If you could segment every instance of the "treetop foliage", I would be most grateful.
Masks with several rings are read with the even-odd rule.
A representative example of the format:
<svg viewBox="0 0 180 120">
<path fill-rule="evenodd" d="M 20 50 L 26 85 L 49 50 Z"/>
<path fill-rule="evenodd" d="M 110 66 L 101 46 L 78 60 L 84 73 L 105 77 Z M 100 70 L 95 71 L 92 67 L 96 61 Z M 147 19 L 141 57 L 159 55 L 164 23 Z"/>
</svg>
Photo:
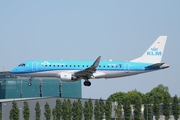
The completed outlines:
<svg viewBox="0 0 180 120">
<path fill-rule="evenodd" d="M 174 115 L 174 119 L 177 120 L 179 118 L 180 112 L 180 107 L 178 102 L 178 98 L 176 94 L 173 98 L 172 107 L 172 114 Z"/>
<path fill-rule="evenodd" d="M 90 99 L 87 101 L 85 101 L 84 106 L 83 112 L 84 114 L 84 119 L 87 120 L 92 120 L 93 114 L 93 107 L 92 100 Z"/>
<path fill-rule="evenodd" d="M 38 101 L 37 100 L 35 107 L 35 118 L 36 120 L 40 120 L 41 112 L 40 105 Z"/>
<path fill-rule="evenodd" d="M 29 105 L 27 101 L 24 101 L 23 114 L 24 120 L 29 120 L 30 116 L 30 114 Z"/>
<path fill-rule="evenodd" d="M 147 94 L 144 94 L 136 90 L 137 89 L 127 92 L 128 93 L 121 92 L 117 92 L 109 96 L 108 99 L 110 99 L 112 102 L 119 101 L 122 103 L 124 102 L 125 98 L 125 97 L 129 98 L 130 104 L 134 104 L 135 102 L 135 100 L 136 96 L 140 96 L 140 99 L 143 104 L 153 104 L 154 102 L 163 103 L 165 96 L 166 96 L 166 99 L 167 98 L 166 94 L 167 95 L 169 96 L 170 102 L 171 100 L 172 102 L 171 97 L 169 93 L 169 90 L 167 86 L 164 86 L 161 84 L 159 85 L 151 90 L 152 91 L 145 93 Z"/>
<path fill-rule="evenodd" d="M 19 114 L 20 110 L 19 109 L 16 101 L 13 101 L 12 104 L 12 109 L 10 111 L 10 117 L 9 115 L 10 120 L 19 120 Z"/>
<path fill-rule="evenodd" d="M 51 118 L 51 110 L 50 106 L 46 101 L 45 107 L 44 105 L 45 110 L 44 114 L 46 118 L 46 120 L 50 120 Z"/>
</svg>

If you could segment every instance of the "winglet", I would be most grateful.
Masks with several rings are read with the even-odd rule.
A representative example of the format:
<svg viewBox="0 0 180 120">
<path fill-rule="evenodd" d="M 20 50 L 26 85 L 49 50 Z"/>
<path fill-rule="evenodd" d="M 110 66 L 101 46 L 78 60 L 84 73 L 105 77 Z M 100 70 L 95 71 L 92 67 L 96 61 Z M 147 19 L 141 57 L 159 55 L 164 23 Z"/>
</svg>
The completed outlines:
<svg viewBox="0 0 180 120">
<path fill-rule="evenodd" d="M 91 67 L 97 68 L 97 67 L 99 64 L 101 57 L 100 55 L 95 61 Z"/>
</svg>

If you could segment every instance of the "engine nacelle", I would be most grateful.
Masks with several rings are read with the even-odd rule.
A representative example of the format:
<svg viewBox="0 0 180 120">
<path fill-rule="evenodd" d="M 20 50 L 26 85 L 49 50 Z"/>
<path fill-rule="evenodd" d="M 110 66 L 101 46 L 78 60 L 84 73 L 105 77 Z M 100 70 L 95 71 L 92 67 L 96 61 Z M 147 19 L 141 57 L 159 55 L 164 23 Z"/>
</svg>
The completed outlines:
<svg viewBox="0 0 180 120">
<path fill-rule="evenodd" d="M 63 81 L 72 82 L 77 80 L 77 77 L 76 77 L 69 73 L 61 73 L 60 75 L 60 79 Z"/>
</svg>

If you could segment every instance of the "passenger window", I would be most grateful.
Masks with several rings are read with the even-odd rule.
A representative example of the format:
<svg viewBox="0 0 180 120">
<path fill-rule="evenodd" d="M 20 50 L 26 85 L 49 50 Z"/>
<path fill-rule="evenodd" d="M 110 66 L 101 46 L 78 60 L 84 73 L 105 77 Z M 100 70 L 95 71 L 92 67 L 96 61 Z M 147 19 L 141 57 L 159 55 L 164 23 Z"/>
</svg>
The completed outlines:
<svg viewBox="0 0 180 120">
<path fill-rule="evenodd" d="M 50 67 L 52 66 L 50 65 L 49 65 Z"/>
<path fill-rule="evenodd" d="M 54 66 L 55 68 L 55 65 Z"/>
<path fill-rule="evenodd" d="M 59 68 L 59 65 L 58 66 Z"/>
<path fill-rule="evenodd" d="M 104 67 L 105 67 L 105 66 L 104 65 Z"/>
<path fill-rule="evenodd" d="M 87 66 L 88 68 L 88 65 Z"/>
<path fill-rule="evenodd" d="M 81 66 L 84 67 L 84 66 L 85 65 Z"/>
<path fill-rule="evenodd" d="M 67 68 L 67 65 L 66 66 Z"/>
<path fill-rule="evenodd" d="M 78 67 L 80 67 L 79 64 Z"/>
<path fill-rule="evenodd" d="M 70 66 L 71 68 L 71 65 Z"/>
<path fill-rule="evenodd" d="M 100 65 L 99 67 L 101 67 Z"/>
<path fill-rule="evenodd" d="M 73 66 L 76 67 L 76 65 Z"/>
<path fill-rule="evenodd" d="M 45 65 L 46 67 L 48 66 L 46 65 Z"/>
<path fill-rule="evenodd" d="M 120 69 L 122 66 L 120 63 L 119 65 Z"/>
<path fill-rule="evenodd" d="M 63 68 L 63 65 L 62 66 Z"/>
</svg>

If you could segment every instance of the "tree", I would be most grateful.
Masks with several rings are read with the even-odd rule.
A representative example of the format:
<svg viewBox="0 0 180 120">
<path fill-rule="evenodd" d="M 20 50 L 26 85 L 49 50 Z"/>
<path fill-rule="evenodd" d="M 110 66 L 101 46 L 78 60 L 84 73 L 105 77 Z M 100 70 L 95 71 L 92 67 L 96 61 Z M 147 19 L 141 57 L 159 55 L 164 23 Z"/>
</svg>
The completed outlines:
<svg viewBox="0 0 180 120">
<path fill-rule="evenodd" d="M 30 116 L 30 113 L 29 106 L 27 101 L 24 101 L 23 114 L 24 120 L 29 120 Z"/>
<path fill-rule="evenodd" d="M 78 99 L 78 117 L 79 115 L 78 120 L 82 120 L 83 107 L 80 99 Z"/>
<path fill-rule="evenodd" d="M 83 112 L 84 114 L 84 119 L 87 120 L 92 120 L 93 114 L 93 107 L 91 99 L 87 100 L 89 101 L 85 101 L 84 106 Z"/>
<path fill-rule="evenodd" d="M 45 107 L 44 105 L 45 112 L 44 113 L 46 120 L 50 120 L 51 118 L 51 110 L 50 106 L 46 101 Z"/>
<path fill-rule="evenodd" d="M 124 105 L 123 106 L 124 112 L 125 120 L 130 120 L 131 113 L 131 109 L 130 102 L 128 97 L 125 97 L 124 102 L 123 100 Z"/>
<path fill-rule="evenodd" d="M 73 120 L 81 120 L 82 118 L 82 105 L 80 99 L 77 100 L 79 101 L 74 101 L 73 103 L 72 112 Z"/>
<path fill-rule="evenodd" d="M 56 109 L 54 107 L 52 111 L 53 120 L 57 120 L 56 115 L 57 117 L 56 113 Z"/>
<path fill-rule="evenodd" d="M 108 99 L 112 101 L 113 102 L 120 101 L 118 102 L 122 103 L 126 94 L 127 93 L 121 92 L 117 92 L 113 94 L 108 97 Z"/>
<path fill-rule="evenodd" d="M 106 99 L 108 100 L 106 101 L 104 110 L 105 112 L 105 119 L 107 120 L 111 120 L 112 107 L 112 103 L 110 99 Z"/>
<path fill-rule="evenodd" d="M 84 106 L 83 112 L 84 114 L 84 119 L 86 120 L 90 120 L 90 114 L 89 110 L 90 110 L 89 106 L 88 101 L 85 101 Z"/>
<path fill-rule="evenodd" d="M 142 102 L 140 96 L 137 94 L 134 99 L 134 120 L 140 120 L 141 118 L 141 108 Z"/>
<path fill-rule="evenodd" d="M 176 94 L 173 98 L 172 107 L 172 113 L 174 117 L 175 120 L 178 120 L 180 113 L 180 108 L 178 102 L 178 98 Z"/>
<path fill-rule="evenodd" d="M 122 106 L 120 102 L 121 101 L 116 102 L 118 103 L 116 107 L 115 108 L 115 115 L 117 120 L 121 120 L 122 112 L 121 108 L 122 110 Z"/>
<path fill-rule="evenodd" d="M 144 104 L 144 108 L 145 106 L 144 111 L 144 119 L 147 120 L 152 120 L 153 117 L 152 112 L 152 108 L 151 104 Z"/>
<path fill-rule="evenodd" d="M 164 97 L 163 106 L 163 113 L 165 117 L 165 120 L 169 120 L 170 116 L 170 94 L 167 93 Z"/>
<path fill-rule="evenodd" d="M 99 115 L 101 114 L 100 107 L 99 100 L 96 100 L 95 103 L 94 112 L 94 116 L 95 120 L 100 120 L 101 116 Z"/>
<path fill-rule="evenodd" d="M 135 104 L 136 100 L 137 95 L 138 96 L 141 98 L 139 99 L 142 103 L 142 100 L 144 100 L 145 95 L 135 89 L 136 90 L 128 91 L 130 92 L 126 93 L 126 97 L 130 98 L 129 99 L 130 104 Z"/>
<path fill-rule="evenodd" d="M 56 99 L 56 104 L 55 108 L 56 114 L 56 119 L 59 120 L 61 119 L 62 113 L 62 104 L 60 99 Z"/>
<path fill-rule="evenodd" d="M 146 120 L 148 120 L 147 116 L 148 118 L 148 104 L 144 104 L 144 112 L 143 110 L 144 118 Z"/>
<path fill-rule="evenodd" d="M 160 99 L 157 97 L 159 97 L 158 93 L 155 93 L 154 100 L 153 109 L 155 117 L 156 120 L 158 120 L 160 117 Z"/>
<path fill-rule="evenodd" d="M 38 101 L 36 102 L 35 111 L 35 118 L 36 120 L 40 120 L 41 112 L 40 106 Z"/>
<path fill-rule="evenodd" d="M 104 113 L 105 113 L 104 109 L 105 105 L 104 107 L 104 101 L 100 98 L 99 102 L 100 114 L 100 120 L 104 119 Z"/>
<path fill-rule="evenodd" d="M 169 90 L 167 86 L 164 86 L 161 84 L 151 90 L 149 94 L 149 96 L 153 97 L 152 98 L 156 98 L 156 100 L 154 99 L 153 99 L 153 103 L 156 102 L 157 99 L 158 98 L 159 103 L 163 103 L 165 95 L 168 94 L 169 94 Z M 170 102 L 172 101 L 171 99 Z"/>
<path fill-rule="evenodd" d="M 90 110 L 89 109 L 90 115 L 89 114 L 90 120 L 92 120 L 93 116 L 93 104 L 91 99 L 89 99 L 88 102 Z"/>
<path fill-rule="evenodd" d="M 10 117 L 9 115 L 10 120 L 19 120 L 19 113 L 20 111 L 16 102 L 17 101 L 13 101 L 12 104 L 12 109 L 10 111 Z"/>
<path fill-rule="evenodd" d="M 75 101 L 74 100 L 72 110 L 72 114 L 73 120 L 78 120 L 78 116 L 79 118 L 78 113 L 78 103 L 79 102 Z"/>
<path fill-rule="evenodd" d="M 151 97 L 149 92 L 145 94 L 144 99 L 144 108 L 145 106 L 144 113 L 144 119 L 148 120 L 152 120 L 153 117 L 152 112 L 152 108 L 153 100 L 152 95 Z"/>
<path fill-rule="evenodd" d="M 0 120 L 2 120 L 2 111 L 0 109 Z"/>
<path fill-rule="evenodd" d="M 72 115 L 72 111 L 71 102 L 69 98 L 67 99 L 69 100 L 64 99 L 62 106 L 62 119 L 65 120 L 71 120 Z"/>
</svg>

